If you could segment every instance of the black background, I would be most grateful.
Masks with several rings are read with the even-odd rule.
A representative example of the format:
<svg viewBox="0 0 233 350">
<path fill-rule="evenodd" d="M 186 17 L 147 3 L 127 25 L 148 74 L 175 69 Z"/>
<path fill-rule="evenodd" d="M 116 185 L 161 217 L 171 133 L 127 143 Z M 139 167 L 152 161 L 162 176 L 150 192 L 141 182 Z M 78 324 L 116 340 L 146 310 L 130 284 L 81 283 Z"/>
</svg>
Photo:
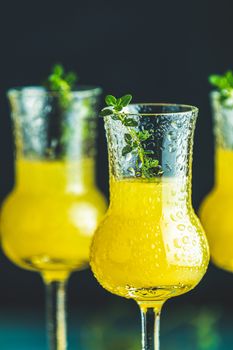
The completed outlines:
<svg viewBox="0 0 233 350">
<path fill-rule="evenodd" d="M 233 68 L 233 12 L 232 1 L 196 0 L 168 1 L 164 0 L 124 1 L 96 0 L 74 1 L 8 1 L 0 4 L 0 189 L 2 201 L 13 185 L 13 153 L 11 125 L 5 91 L 10 87 L 18 85 L 39 84 L 48 73 L 53 63 L 62 62 L 67 69 L 75 70 L 80 78 L 80 84 L 91 84 L 103 86 L 104 92 L 119 95 L 131 92 L 135 102 L 173 102 L 197 105 L 200 110 L 195 139 L 193 173 L 193 202 L 196 209 L 213 184 L 213 142 L 211 114 L 208 95 L 210 90 L 207 78 L 210 73 L 221 73 L 229 68 Z M 42 282 L 37 274 L 19 269 L 10 263 L 2 253 L 0 261 L 0 308 L 5 306 L 42 307 L 44 302 Z M 197 289 L 189 294 L 172 302 L 179 304 L 190 302 L 202 304 L 208 302 L 230 304 L 233 291 L 233 275 L 210 266 L 209 271 Z M 69 295 L 70 304 L 79 306 L 100 305 L 117 302 L 118 297 L 112 296 L 97 285 L 90 271 L 75 273 L 70 282 Z M 98 142 L 98 185 L 108 196 L 108 181 L 106 148 L 103 127 L 100 122 L 100 136 Z"/>
</svg>

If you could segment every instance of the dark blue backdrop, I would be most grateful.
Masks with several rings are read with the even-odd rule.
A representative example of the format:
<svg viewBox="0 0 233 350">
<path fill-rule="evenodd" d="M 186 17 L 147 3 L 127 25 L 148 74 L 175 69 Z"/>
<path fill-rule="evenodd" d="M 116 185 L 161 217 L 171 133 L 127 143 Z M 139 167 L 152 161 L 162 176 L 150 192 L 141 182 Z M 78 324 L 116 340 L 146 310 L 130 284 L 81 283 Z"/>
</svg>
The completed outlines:
<svg viewBox="0 0 233 350">
<path fill-rule="evenodd" d="M 1 35 L 0 68 L 0 192 L 2 201 L 13 185 L 13 152 L 10 120 L 5 91 L 10 87 L 17 85 L 38 84 L 48 73 L 52 64 L 58 61 L 77 72 L 82 84 L 96 84 L 102 86 L 105 92 L 120 94 L 131 92 L 134 96 L 134 101 L 187 103 L 197 105 L 200 111 L 195 140 L 193 180 L 193 200 L 196 210 L 204 195 L 209 191 L 213 183 L 213 147 L 212 126 L 208 95 L 210 90 L 207 80 L 208 75 L 213 72 L 223 72 L 229 68 L 233 68 L 233 38 L 232 0 L 217 1 L 213 0 L 143 1 L 78 0 L 74 1 L 34 1 L 2 2 L 0 6 L 0 31 Z M 42 308 L 44 302 L 42 284 L 38 275 L 16 268 L 1 255 L 0 264 L 0 310 L 6 307 L 15 310 Z M 179 305 L 193 303 L 201 306 L 208 302 L 232 307 L 233 275 L 212 267 L 198 288 L 189 294 L 175 300 L 172 304 Z M 71 280 L 69 293 L 70 307 L 75 308 L 102 308 L 109 304 L 113 305 L 119 302 L 118 298 L 107 293 L 98 286 L 90 272 L 86 271 L 75 275 Z M 98 183 L 103 191 L 108 195 L 107 160 L 103 128 L 100 123 L 100 136 L 98 142 Z"/>
</svg>

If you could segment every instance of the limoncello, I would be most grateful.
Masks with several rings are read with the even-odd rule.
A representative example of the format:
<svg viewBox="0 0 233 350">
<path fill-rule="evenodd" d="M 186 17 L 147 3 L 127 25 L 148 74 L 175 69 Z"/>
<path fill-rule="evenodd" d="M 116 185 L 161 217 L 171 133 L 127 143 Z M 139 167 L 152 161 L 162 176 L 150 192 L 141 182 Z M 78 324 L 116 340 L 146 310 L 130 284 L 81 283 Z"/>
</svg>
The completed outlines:
<svg viewBox="0 0 233 350">
<path fill-rule="evenodd" d="M 209 259 L 209 252 L 206 238 L 201 225 L 191 206 L 189 183 L 185 178 L 163 177 L 156 179 L 145 180 L 136 178 L 117 180 L 112 177 L 110 185 L 111 195 L 110 208 L 95 234 L 91 250 L 91 267 L 96 277 L 103 287 L 115 294 L 137 300 L 163 300 L 186 292 L 196 286 L 205 273 Z"/>
<path fill-rule="evenodd" d="M 215 186 L 210 194 L 205 199 L 200 209 L 200 216 L 207 234 L 210 246 L 211 255 L 214 263 L 222 268 L 233 272 L 233 174 L 233 150 L 217 147 L 215 161 L 216 159 L 216 181 Z"/>
<path fill-rule="evenodd" d="M 65 161 L 31 160 L 18 159 L 16 163 L 16 187 L 7 199 L 3 207 L 1 222 L 2 239 L 3 249 L 5 253 L 13 262 L 21 267 L 41 272 L 46 279 L 50 280 L 66 278 L 71 271 L 84 269 L 88 264 L 90 243 L 95 229 L 105 211 L 106 205 L 104 198 L 97 189 L 93 178 L 94 170 L 94 160 L 89 158 L 78 161 Z"/>
</svg>

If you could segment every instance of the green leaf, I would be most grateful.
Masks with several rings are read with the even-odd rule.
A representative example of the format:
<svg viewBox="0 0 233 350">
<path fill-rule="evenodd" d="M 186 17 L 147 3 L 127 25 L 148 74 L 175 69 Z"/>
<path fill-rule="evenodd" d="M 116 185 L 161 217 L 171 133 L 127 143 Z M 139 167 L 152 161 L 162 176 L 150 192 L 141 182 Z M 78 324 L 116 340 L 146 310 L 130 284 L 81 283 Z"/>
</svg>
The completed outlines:
<svg viewBox="0 0 233 350">
<path fill-rule="evenodd" d="M 218 90 L 226 95 L 226 97 L 228 96 L 229 92 L 232 92 L 233 88 L 233 72 L 231 71 L 227 71 L 225 74 L 221 75 L 216 75 L 214 74 L 209 76 L 209 80 L 210 84 L 218 88 Z"/>
<path fill-rule="evenodd" d="M 117 111 L 120 111 L 124 108 L 122 106 L 118 105 L 113 108 Z"/>
<path fill-rule="evenodd" d="M 112 119 L 115 120 L 120 120 L 120 118 L 118 114 L 112 114 Z"/>
<path fill-rule="evenodd" d="M 122 149 L 122 155 L 124 156 L 131 152 L 132 150 L 132 148 L 128 145 L 126 146 Z"/>
<path fill-rule="evenodd" d="M 221 77 L 218 75 L 210 75 L 209 78 L 210 85 L 211 84 L 215 86 L 219 86 L 219 85 L 221 81 Z"/>
<path fill-rule="evenodd" d="M 109 109 L 105 108 L 107 109 L 102 109 L 100 113 L 100 116 L 104 117 L 107 116 L 113 115 L 113 111 L 110 109 Z"/>
<path fill-rule="evenodd" d="M 145 141 L 151 137 L 151 135 L 146 129 L 145 131 L 141 131 L 137 133 L 138 137 L 139 137 L 140 141 Z"/>
<path fill-rule="evenodd" d="M 117 99 L 112 95 L 108 95 L 105 97 L 105 101 L 108 106 L 115 106 L 117 102 Z"/>
<path fill-rule="evenodd" d="M 154 160 L 151 158 L 147 159 L 149 160 L 149 166 L 150 168 L 154 168 L 158 166 L 159 165 L 159 161 L 158 160 Z"/>
<path fill-rule="evenodd" d="M 65 73 L 63 66 L 61 64 L 57 64 L 53 66 L 52 71 L 44 85 L 48 89 L 52 91 L 58 91 L 60 92 L 58 100 L 60 108 L 63 110 L 68 108 L 70 106 L 72 99 L 72 90 L 77 78 L 76 73 L 72 72 Z"/>
<path fill-rule="evenodd" d="M 121 97 L 121 105 L 124 107 L 128 105 L 131 101 L 132 99 L 132 95 L 128 94 Z"/>
<path fill-rule="evenodd" d="M 126 142 L 126 143 L 131 144 L 132 140 L 132 136 L 130 134 L 126 134 L 125 133 L 124 138 Z"/>
<path fill-rule="evenodd" d="M 73 72 L 69 72 L 65 75 L 65 79 L 68 84 L 72 87 L 77 81 L 77 79 L 78 79 L 76 74 Z"/>
<path fill-rule="evenodd" d="M 131 118 L 125 118 L 124 121 L 124 125 L 127 126 L 135 127 L 138 126 L 138 122 Z"/>
<path fill-rule="evenodd" d="M 64 71 L 64 69 L 62 65 L 60 64 L 55 64 L 53 67 L 52 71 L 54 75 L 59 76 L 57 77 L 61 77 L 63 75 Z"/>
<path fill-rule="evenodd" d="M 146 150 L 143 152 L 147 155 L 153 155 L 154 153 L 154 151 L 150 150 Z"/>
<path fill-rule="evenodd" d="M 122 100 L 123 99 L 119 98 L 117 100 L 117 106 L 119 106 L 123 107 L 122 104 Z"/>
</svg>

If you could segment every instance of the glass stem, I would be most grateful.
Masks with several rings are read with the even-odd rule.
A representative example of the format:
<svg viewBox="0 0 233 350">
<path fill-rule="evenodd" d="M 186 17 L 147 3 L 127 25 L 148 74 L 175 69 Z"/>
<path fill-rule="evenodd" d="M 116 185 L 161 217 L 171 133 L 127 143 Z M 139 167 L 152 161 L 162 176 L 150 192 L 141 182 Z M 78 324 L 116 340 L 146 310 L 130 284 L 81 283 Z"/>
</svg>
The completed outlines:
<svg viewBox="0 0 233 350">
<path fill-rule="evenodd" d="M 67 350 L 66 317 L 66 281 L 51 281 L 46 283 L 46 302 L 47 316 L 47 320 L 49 347 L 50 350 Z"/>
<path fill-rule="evenodd" d="M 160 316 L 161 310 L 163 303 L 161 302 L 157 302 L 159 303 L 155 303 L 148 305 L 149 304 L 139 303 L 139 304 L 141 312 L 142 328 L 142 350 L 159 350 L 159 344 L 160 322 Z"/>
</svg>

